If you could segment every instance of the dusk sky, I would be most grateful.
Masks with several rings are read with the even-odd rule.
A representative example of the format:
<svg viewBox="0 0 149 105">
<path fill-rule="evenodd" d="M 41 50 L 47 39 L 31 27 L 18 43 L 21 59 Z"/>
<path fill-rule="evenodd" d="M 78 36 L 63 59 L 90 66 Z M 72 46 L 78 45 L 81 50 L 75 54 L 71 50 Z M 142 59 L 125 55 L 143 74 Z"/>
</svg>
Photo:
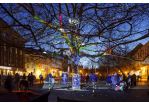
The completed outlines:
<svg viewBox="0 0 149 105">
<path fill-rule="evenodd" d="M 61 36 L 59 32 L 53 32 L 55 31 L 49 28 L 47 28 L 47 31 L 43 32 L 41 36 L 45 36 L 38 40 L 38 44 L 41 45 L 42 48 L 45 48 L 45 50 L 59 51 L 60 50 L 56 50 L 48 45 L 41 44 L 51 40 L 53 44 L 57 44 L 58 43 L 63 42 L 63 44 L 60 44 L 55 47 L 68 48 L 70 47 L 65 43 L 64 38 L 62 38 L 58 40 L 56 39 L 54 40 L 52 39 L 56 37 L 51 36 L 52 35 Z M 140 21 L 139 18 L 137 21 L 132 21 L 132 23 L 134 22 L 134 27 L 138 27 L 132 30 L 134 31 L 132 31 L 134 35 L 128 38 L 122 39 L 124 40 L 128 40 L 132 39 L 133 40 L 138 38 L 142 36 L 148 32 L 143 30 L 145 30 L 149 28 L 148 25 L 149 25 L 148 16 L 143 16 L 145 17 L 140 17 Z M 35 30 L 35 34 L 38 34 L 38 30 L 37 29 L 44 26 L 44 24 L 35 19 L 28 14 L 23 8 L 19 14 L 14 14 L 14 17 L 18 19 L 21 18 L 20 22 L 23 24 L 27 24 L 29 21 L 33 21 L 34 23 L 31 25 L 34 30 Z M 80 34 L 96 34 L 98 31 L 96 26 L 92 25 L 96 23 L 97 22 L 91 22 L 94 20 L 90 19 L 87 21 L 83 21 L 77 25 L 75 26 L 78 27 L 82 27 Z M 145 44 L 148 42 L 149 38 L 148 38 L 141 40 L 128 44 L 129 46 L 128 50 L 130 51 L 140 43 Z M 65 12 L 66 12 L 66 8 L 63 4 L 62 6 L 63 10 L 62 16 L 63 24 L 68 24 L 69 18 L 73 19 L 72 18 L 72 12 L 70 15 L 70 17 L 67 16 Z M 100 45 L 96 45 L 89 48 L 91 50 L 100 50 L 104 51 L 109 47 L 107 42 L 106 42 L 104 46 Z M 95 42 L 101 43 L 99 42 L 105 41 L 105 39 L 97 37 L 94 37 L 93 39 L 88 42 L 91 43 L 97 43 Z M 123 24 L 119 26 L 119 28 L 121 31 L 125 31 L 129 30 L 130 26 L 127 24 Z M 6 14 L 2 15 L 0 17 L 4 19 L 9 25 L 12 24 L 12 19 L 9 17 L 8 16 L 4 17 Z M 109 15 L 110 17 L 111 15 L 113 20 L 117 18 L 121 18 L 123 14 L 119 13 L 118 13 L 114 16 L 112 16 L 112 11 L 111 9 L 111 13 Z M 84 66 L 88 64 L 88 63 L 92 64 L 91 63 L 89 59 L 85 61 L 83 60 L 86 58 L 82 58 L 80 61 Z M 58 16 L 56 16 L 54 20 L 51 22 L 54 24 L 59 24 L 60 22 Z M 83 51 L 86 53 L 91 55 L 98 54 L 98 52 L 86 51 L 82 49 L 81 51 Z M 28 44 L 35 45 L 34 48 L 37 48 L 34 42 L 30 42 L 34 40 L 30 38 L 31 40 L 27 43 L 26 43 L 26 47 L 30 47 L 31 46 L 27 46 Z M 113 31 L 112 35 L 119 36 L 123 35 L 122 34 L 122 33 L 116 31 L 116 32 Z M 86 11 L 91 15 L 95 13 L 94 9 L 90 9 L 90 10 Z M 103 34 L 104 36 L 108 36 L 109 35 L 109 31 L 104 31 Z M 25 31 L 25 33 L 22 33 L 18 31 L 21 34 L 26 37 L 29 31 Z M 103 19 L 102 14 L 104 14 L 104 12 L 102 11 L 98 11 L 99 17 L 100 15 Z M 39 11 L 44 12 L 44 10 L 39 9 L 41 8 L 36 8 L 35 11 Z M 59 14 L 58 8 L 55 8 L 55 13 L 58 14 Z M 86 38 L 84 42 L 82 42 L 82 45 L 85 44 Z M 70 8 L 69 10 L 71 13 L 72 9 L 72 8 Z M 105 22 L 105 25 L 109 24 L 107 23 L 109 22 Z M 47 36 L 49 34 L 51 35 L 48 38 Z M 44 14 L 42 18 L 44 21 Z M 96 21 L 100 23 L 99 20 L 96 20 Z M 134 33 L 136 32 L 141 32 L 142 33 Z M 87 18 L 87 16 L 82 17 L 85 18 Z M 67 30 L 66 28 L 66 32 L 70 32 Z M 112 45 L 114 48 L 114 43 Z M 81 4 L 77 5 L 79 7 L 80 5 Z M 144 19 L 142 22 L 141 19 Z M 123 33 L 126 34 L 127 34 L 127 32 Z M 77 19 L 77 15 L 75 18 Z M 69 35 L 68 33 L 68 37 L 69 39 Z M 69 54 L 70 54 L 69 50 L 68 53 Z M 131 4 L 132 6 L 134 5 L 132 4 Z M 124 46 L 122 45 L 121 45 L 122 47 Z M 57 20 L 58 22 L 55 21 Z M 91 29 L 94 28 L 93 30 Z M 145 31 L 143 32 L 140 31 Z M 94 5 L 93 3 L 92 5 Z M 13 11 L 15 11 L 14 9 Z M 85 24 L 85 28 L 84 26 Z M 50 19 L 50 16 L 49 17 Z M 79 21 L 79 18 L 78 19 Z"/>
</svg>

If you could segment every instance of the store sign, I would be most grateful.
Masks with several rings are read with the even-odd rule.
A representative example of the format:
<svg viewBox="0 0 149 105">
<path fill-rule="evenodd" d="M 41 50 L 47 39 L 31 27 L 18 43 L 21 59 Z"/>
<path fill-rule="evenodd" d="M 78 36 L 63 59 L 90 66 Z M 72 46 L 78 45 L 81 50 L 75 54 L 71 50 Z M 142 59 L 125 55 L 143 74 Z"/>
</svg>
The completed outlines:
<svg viewBox="0 0 149 105">
<path fill-rule="evenodd" d="M 0 66 L 1 69 L 11 69 L 11 67 Z"/>
</svg>

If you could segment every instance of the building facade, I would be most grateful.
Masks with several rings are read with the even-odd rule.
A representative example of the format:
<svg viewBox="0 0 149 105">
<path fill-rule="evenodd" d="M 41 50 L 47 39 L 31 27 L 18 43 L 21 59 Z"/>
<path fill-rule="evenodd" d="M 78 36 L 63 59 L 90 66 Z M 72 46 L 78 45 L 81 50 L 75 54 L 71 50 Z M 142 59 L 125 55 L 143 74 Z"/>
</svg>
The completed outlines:
<svg viewBox="0 0 149 105">
<path fill-rule="evenodd" d="M 8 74 L 13 75 L 15 75 L 15 73 L 19 73 L 21 75 L 26 72 L 25 65 L 25 54 L 24 49 L 26 40 L 13 29 L 11 27 L 7 28 L 3 28 L 3 27 L 7 27 L 9 26 L 4 20 L 0 18 L 0 40 L 1 38 L 0 43 L 0 73 L 1 75 L 5 75 L 7 76 Z"/>
<path fill-rule="evenodd" d="M 131 74 L 135 73 L 136 75 L 141 77 L 141 81 L 142 80 L 146 81 L 149 75 L 149 42 L 148 42 L 144 45 L 137 51 L 132 55 L 132 58 L 138 60 L 143 60 L 141 61 L 133 61 L 132 64 L 132 68 L 131 66 L 132 70 L 130 73 Z"/>
<path fill-rule="evenodd" d="M 27 73 L 26 71 L 26 75 L 27 75 L 32 72 L 34 76 L 35 75 L 37 80 L 38 78 L 39 80 L 39 75 L 42 74 L 44 79 L 45 79 L 46 75 L 48 75 L 50 73 L 53 75 L 51 76 L 58 77 L 60 75 L 61 77 L 62 73 L 62 64 L 61 60 L 52 58 L 51 59 L 46 57 L 46 56 L 37 50 L 33 49 L 26 49 L 29 51 L 26 51 L 25 58 L 25 66 Z M 58 72 L 59 69 L 59 74 Z"/>
</svg>

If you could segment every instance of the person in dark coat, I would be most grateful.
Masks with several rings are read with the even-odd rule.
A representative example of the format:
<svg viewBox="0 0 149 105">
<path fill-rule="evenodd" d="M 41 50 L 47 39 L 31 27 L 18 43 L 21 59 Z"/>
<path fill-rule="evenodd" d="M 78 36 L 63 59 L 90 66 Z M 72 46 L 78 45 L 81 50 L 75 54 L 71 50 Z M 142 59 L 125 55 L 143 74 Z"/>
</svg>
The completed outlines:
<svg viewBox="0 0 149 105">
<path fill-rule="evenodd" d="M 23 75 L 23 79 L 25 80 L 26 79 L 25 72 Z"/>
<path fill-rule="evenodd" d="M 8 77 L 7 75 L 6 79 L 4 83 L 4 87 L 10 92 L 12 91 L 12 86 L 11 85 L 12 79 L 12 75 L 11 77 L 8 73 Z"/>
<path fill-rule="evenodd" d="M 17 84 L 18 85 L 20 78 L 18 73 L 16 73 L 15 76 L 15 84 Z"/>
<path fill-rule="evenodd" d="M 130 73 L 128 73 L 127 85 L 127 89 L 130 88 L 131 78 L 132 77 L 128 74 Z"/>
<path fill-rule="evenodd" d="M 31 71 L 31 81 L 30 79 L 31 83 L 30 85 L 34 85 L 33 84 L 34 77 Z"/>
<path fill-rule="evenodd" d="M 106 78 L 107 83 L 110 84 L 111 84 L 111 75 L 109 74 Z"/>
<path fill-rule="evenodd" d="M 135 86 L 134 85 L 133 80 L 133 75 L 131 75 L 131 87 Z"/>
<path fill-rule="evenodd" d="M 29 72 L 28 79 L 29 84 L 31 84 L 31 74 Z"/>
<path fill-rule="evenodd" d="M 136 75 L 134 73 L 132 79 L 133 77 L 133 83 L 136 88 Z"/>
<path fill-rule="evenodd" d="M 89 75 L 87 75 L 86 78 L 86 83 L 88 83 L 89 79 Z"/>
<path fill-rule="evenodd" d="M 43 84 L 43 78 L 42 74 L 39 75 L 40 80 L 40 84 L 41 84 L 41 80 Z"/>
</svg>

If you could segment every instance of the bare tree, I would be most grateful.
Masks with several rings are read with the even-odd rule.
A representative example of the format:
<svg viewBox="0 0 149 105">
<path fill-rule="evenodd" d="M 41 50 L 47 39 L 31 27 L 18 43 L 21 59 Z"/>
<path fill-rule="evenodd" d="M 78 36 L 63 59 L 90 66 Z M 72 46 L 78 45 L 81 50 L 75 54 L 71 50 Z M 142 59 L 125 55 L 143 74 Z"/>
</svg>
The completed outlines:
<svg viewBox="0 0 149 105">
<path fill-rule="evenodd" d="M 25 47 L 39 48 L 43 52 L 43 48 L 48 49 L 47 57 L 60 57 L 64 59 L 65 58 L 59 54 L 62 50 L 68 57 L 71 61 L 72 67 L 74 73 L 78 73 L 78 65 L 80 58 L 85 56 L 90 58 L 93 62 L 94 57 L 99 57 L 100 60 L 108 53 L 104 53 L 114 48 L 118 49 L 122 46 L 142 39 L 148 38 L 148 32 L 146 28 L 139 29 L 139 26 L 144 19 L 143 15 L 145 14 L 147 9 L 149 5 L 147 4 L 119 4 L 115 3 L 113 4 L 107 3 L 103 4 L 101 3 L 97 4 L 93 3 L 87 4 L 89 3 L 65 3 L 43 4 L 38 4 L 24 3 L 26 4 L 20 3 L 22 4 L 0 4 L 1 16 L 4 19 L 9 23 L 9 27 L 11 27 L 18 31 L 28 42 Z M 142 35 L 136 38 L 137 34 L 141 34 Z M 59 46 L 63 43 L 63 47 Z M 107 46 L 107 43 L 110 44 L 110 46 Z M 6 28 L 5 26 L 0 28 Z"/>
</svg>

